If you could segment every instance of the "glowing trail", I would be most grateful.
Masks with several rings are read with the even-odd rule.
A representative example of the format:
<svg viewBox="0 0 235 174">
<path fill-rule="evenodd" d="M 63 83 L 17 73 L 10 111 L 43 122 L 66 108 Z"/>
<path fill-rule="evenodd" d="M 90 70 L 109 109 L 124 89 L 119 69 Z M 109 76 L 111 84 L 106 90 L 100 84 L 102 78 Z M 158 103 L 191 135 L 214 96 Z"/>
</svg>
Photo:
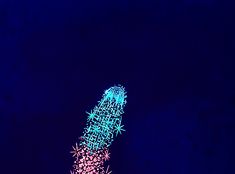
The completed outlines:
<svg viewBox="0 0 235 174">
<path fill-rule="evenodd" d="M 73 167 L 71 174 L 110 174 L 109 166 L 104 170 L 104 162 L 110 159 L 110 154 L 108 148 L 112 143 L 114 139 L 114 137 L 120 134 L 124 131 L 122 123 L 122 114 L 124 113 L 123 109 L 126 103 L 126 92 L 123 86 L 118 85 L 110 88 L 104 92 L 103 97 L 94 108 L 88 115 L 86 127 L 84 129 L 83 136 L 80 137 L 80 142 L 78 146 L 77 142 L 72 152 L 75 159 Z"/>
</svg>

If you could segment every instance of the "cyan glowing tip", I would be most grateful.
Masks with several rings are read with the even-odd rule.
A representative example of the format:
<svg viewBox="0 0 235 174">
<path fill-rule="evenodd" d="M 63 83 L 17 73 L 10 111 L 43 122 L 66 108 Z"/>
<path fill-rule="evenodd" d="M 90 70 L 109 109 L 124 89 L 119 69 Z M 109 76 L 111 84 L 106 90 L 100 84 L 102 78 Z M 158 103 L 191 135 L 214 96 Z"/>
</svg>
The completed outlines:
<svg viewBox="0 0 235 174">
<path fill-rule="evenodd" d="M 116 86 L 114 86 L 106 90 L 103 96 L 104 100 L 114 101 L 114 102 L 118 104 L 123 105 L 125 104 L 125 99 L 127 96 L 126 97 L 126 92 L 124 87 L 120 85 Z"/>
</svg>

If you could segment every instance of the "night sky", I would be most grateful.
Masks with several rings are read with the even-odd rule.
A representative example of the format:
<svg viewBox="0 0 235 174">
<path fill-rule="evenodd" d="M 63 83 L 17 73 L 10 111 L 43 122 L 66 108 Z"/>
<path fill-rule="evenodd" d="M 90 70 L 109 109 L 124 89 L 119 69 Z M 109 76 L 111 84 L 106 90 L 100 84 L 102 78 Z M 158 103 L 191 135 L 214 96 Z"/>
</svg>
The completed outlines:
<svg viewBox="0 0 235 174">
<path fill-rule="evenodd" d="M 235 3 L 227 0 L 222 1 L 210 0 L 187 0 L 183 1 L 165 0 L 121 0 L 117 1 L 109 0 L 56 0 L 0 0 L 0 174 L 68 174 L 73 164 L 73 159 L 70 153 L 72 147 L 81 135 L 86 123 L 87 114 L 85 112 L 91 110 L 101 98 L 104 91 L 114 85 L 122 84 L 127 89 L 127 103 L 123 117 L 126 132 L 116 138 L 111 147 L 111 159 L 109 163 L 114 174 L 235 174 L 235 145 L 234 141 L 235 115 Z"/>
</svg>

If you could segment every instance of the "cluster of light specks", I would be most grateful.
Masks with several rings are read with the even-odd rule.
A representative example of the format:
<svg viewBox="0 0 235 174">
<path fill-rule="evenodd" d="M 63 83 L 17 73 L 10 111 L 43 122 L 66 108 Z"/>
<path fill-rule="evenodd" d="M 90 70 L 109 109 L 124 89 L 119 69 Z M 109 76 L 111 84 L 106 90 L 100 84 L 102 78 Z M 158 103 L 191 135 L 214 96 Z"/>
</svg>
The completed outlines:
<svg viewBox="0 0 235 174">
<path fill-rule="evenodd" d="M 71 174 L 110 174 L 109 167 L 104 168 L 104 162 L 110 159 L 110 154 L 108 148 L 113 141 L 114 137 L 120 134 L 124 131 L 122 123 L 122 119 L 123 109 L 126 103 L 126 93 L 124 87 L 119 85 L 110 88 L 104 92 L 103 97 L 94 108 L 90 113 L 88 113 L 87 123 L 82 136 L 80 138 L 80 143 L 75 146 L 71 152 L 75 160 Z"/>
<path fill-rule="evenodd" d="M 73 147 L 73 151 L 70 152 L 73 153 L 73 157 L 75 157 L 75 159 L 73 167 L 73 171 L 71 171 L 71 173 L 76 174 L 105 174 L 104 163 L 106 161 L 110 158 L 109 155 L 108 149 L 100 150 L 90 153 L 89 149 L 87 147 L 83 146 L 78 147 L 76 143 L 76 145 L 77 146 Z"/>
</svg>

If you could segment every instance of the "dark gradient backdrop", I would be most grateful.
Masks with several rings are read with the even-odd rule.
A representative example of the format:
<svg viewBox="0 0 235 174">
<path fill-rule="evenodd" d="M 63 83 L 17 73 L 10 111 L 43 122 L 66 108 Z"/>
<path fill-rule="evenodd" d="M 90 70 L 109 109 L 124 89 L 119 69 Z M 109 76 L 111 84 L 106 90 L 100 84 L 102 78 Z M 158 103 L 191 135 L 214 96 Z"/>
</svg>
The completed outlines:
<svg viewBox="0 0 235 174">
<path fill-rule="evenodd" d="M 128 102 L 123 119 L 127 132 L 115 140 L 111 148 L 112 154 L 110 163 L 114 174 L 235 174 L 234 132 L 235 126 L 233 119 L 235 115 L 235 70 L 234 65 L 235 51 L 234 2 L 226 0 L 222 1 L 214 0 L 187 0 L 183 1 L 165 0 L 118 0 L 56 0 L 0 0 L 0 174 L 68 174 L 74 161 L 70 153 L 71 147 L 82 133 L 86 118 L 85 111 L 89 111 L 96 105 L 104 90 L 115 84 L 121 84 L 125 86 L 128 92 Z"/>
</svg>

